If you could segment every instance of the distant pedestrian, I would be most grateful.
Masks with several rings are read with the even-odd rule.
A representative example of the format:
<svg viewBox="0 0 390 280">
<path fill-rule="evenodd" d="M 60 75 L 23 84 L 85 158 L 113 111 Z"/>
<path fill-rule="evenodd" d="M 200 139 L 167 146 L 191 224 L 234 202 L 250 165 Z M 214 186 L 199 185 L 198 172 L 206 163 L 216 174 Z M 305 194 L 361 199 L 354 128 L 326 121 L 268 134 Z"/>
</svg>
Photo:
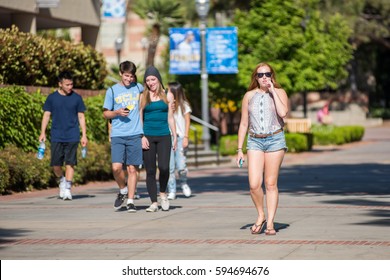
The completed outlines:
<svg viewBox="0 0 390 280">
<path fill-rule="evenodd" d="M 320 124 L 327 125 L 331 124 L 332 123 L 332 119 L 330 115 L 329 108 L 329 103 L 327 102 L 319 111 L 318 109 L 317 116 L 317 120 Z"/>
<path fill-rule="evenodd" d="M 173 97 L 171 93 L 166 94 L 163 85 L 161 76 L 159 72 L 154 66 L 150 66 L 145 72 L 144 80 L 145 90 L 141 103 L 141 114 L 143 118 L 144 137 L 142 138 L 142 142 L 144 165 L 146 172 L 146 182 L 147 188 L 152 204 L 145 210 L 148 212 L 158 212 L 156 172 L 156 160 L 158 161 L 159 177 L 159 191 L 161 202 L 161 208 L 165 211 L 169 211 L 169 202 L 166 193 L 167 185 L 169 177 L 169 166 L 171 149 L 176 149 L 176 130 L 172 107 Z"/>
<path fill-rule="evenodd" d="M 260 233 L 266 222 L 267 226 L 265 233 L 267 235 L 275 235 L 274 221 L 277 208 L 279 195 L 277 183 L 280 167 L 287 149 L 283 128 L 284 124 L 283 118 L 288 114 L 288 98 L 286 93 L 277 82 L 273 68 L 267 63 L 260 63 L 255 68 L 251 76 L 251 82 L 247 91 L 242 100 L 241 119 L 238 134 L 237 165 L 239 165 L 240 160 L 244 160 L 243 147 L 245 137 L 248 133 L 247 147 L 249 184 L 251 197 L 257 210 L 257 217 L 256 221 L 250 230 L 252 234 L 256 234 Z M 265 185 L 266 193 L 267 220 L 264 211 L 264 193 L 262 187 L 263 180 Z"/>
<path fill-rule="evenodd" d="M 126 201 L 127 203 L 127 211 L 134 214 L 137 210 L 134 204 L 134 199 L 138 176 L 138 169 L 142 162 L 142 145 L 141 140 L 143 133 L 142 123 L 140 117 L 139 103 L 144 88 L 141 84 L 136 82 L 136 67 L 134 63 L 129 61 L 124 61 L 119 66 L 119 73 L 122 81 L 107 89 L 103 107 L 104 111 L 103 114 L 105 118 L 111 120 L 111 147 L 112 169 L 115 180 L 119 188 L 119 192 L 114 203 L 114 209 L 119 210 Z M 126 182 L 126 177 L 123 166 L 127 168 L 127 185 Z"/>
<path fill-rule="evenodd" d="M 176 150 L 171 149 L 170 164 L 170 175 L 168 183 L 168 199 L 173 200 L 176 198 L 177 183 L 176 176 L 176 170 L 178 171 L 179 181 L 183 194 L 187 197 L 191 197 L 191 189 L 187 183 L 187 160 L 186 156 L 188 148 L 189 142 L 190 117 L 192 112 L 190 104 L 186 96 L 182 85 L 178 82 L 172 82 L 168 84 L 168 92 L 172 94 L 175 101 L 175 106 L 174 117 L 176 126 L 177 140 L 177 146 Z"/>
<path fill-rule="evenodd" d="M 53 168 L 54 173 L 59 181 L 59 197 L 65 200 L 72 200 L 71 190 L 74 174 L 74 168 L 77 164 L 77 151 L 80 140 L 80 127 L 81 129 L 81 146 L 86 147 L 88 142 L 86 134 L 86 125 L 84 113 L 86 110 L 82 97 L 73 91 L 73 78 L 71 72 L 64 71 L 59 74 L 58 79 L 59 89 L 48 96 L 43 106 L 44 112 L 41 125 L 41 133 L 39 137 L 39 142 L 46 141 L 46 129 L 52 117 L 51 132 L 51 160 L 50 164 Z M 65 162 L 65 177 L 63 171 L 63 166 Z"/>
</svg>

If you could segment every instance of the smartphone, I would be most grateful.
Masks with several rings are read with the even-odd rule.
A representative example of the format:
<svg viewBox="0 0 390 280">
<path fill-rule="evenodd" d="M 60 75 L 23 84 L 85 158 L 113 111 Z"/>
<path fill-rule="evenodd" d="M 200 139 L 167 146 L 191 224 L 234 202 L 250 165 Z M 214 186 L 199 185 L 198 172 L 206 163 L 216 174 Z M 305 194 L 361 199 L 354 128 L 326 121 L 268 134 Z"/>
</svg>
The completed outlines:
<svg viewBox="0 0 390 280">
<path fill-rule="evenodd" d="M 129 109 L 126 107 L 123 109 L 127 112 L 129 112 Z"/>
<path fill-rule="evenodd" d="M 241 158 L 240 157 L 239 164 L 239 168 L 242 168 L 244 160 Z"/>
</svg>

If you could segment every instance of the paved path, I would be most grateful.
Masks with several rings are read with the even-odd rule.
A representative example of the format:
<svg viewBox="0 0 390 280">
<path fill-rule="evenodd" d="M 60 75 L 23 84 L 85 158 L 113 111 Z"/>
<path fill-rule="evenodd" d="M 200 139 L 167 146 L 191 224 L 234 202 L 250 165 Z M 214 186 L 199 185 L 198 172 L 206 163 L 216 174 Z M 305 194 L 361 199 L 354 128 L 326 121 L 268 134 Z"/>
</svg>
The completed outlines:
<svg viewBox="0 0 390 280">
<path fill-rule="evenodd" d="M 143 197 L 135 203 L 140 210 L 133 215 L 125 211 L 114 212 L 112 206 L 117 190 L 114 182 L 92 183 L 74 188 L 72 202 L 57 199 L 57 190 L 53 189 L 9 196 L 0 197 L 0 259 L 5 260 L 41 260 L 62 259 L 77 260 L 81 259 L 98 260 L 132 259 L 137 260 L 171 259 L 186 260 L 233 260 L 237 259 L 292 260 L 390 260 L 390 126 L 386 124 L 377 128 L 368 128 L 362 142 L 337 147 L 317 148 L 313 151 L 297 155 L 287 154 L 280 175 L 280 202 L 275 225 L 278 231 L 277 236 L 251 235 L 248 228 L 255 222 L 256 214 L 248 192 L 247 171 L 231 165 L 190 170 L 189 181 L 194 195 L 188 199 L 180 195 L 173 201 L 169 212 L 145 213 L 150 202 L 146 195 L 145 181 L 140 181 L 139 190 Z"/>
</svg>

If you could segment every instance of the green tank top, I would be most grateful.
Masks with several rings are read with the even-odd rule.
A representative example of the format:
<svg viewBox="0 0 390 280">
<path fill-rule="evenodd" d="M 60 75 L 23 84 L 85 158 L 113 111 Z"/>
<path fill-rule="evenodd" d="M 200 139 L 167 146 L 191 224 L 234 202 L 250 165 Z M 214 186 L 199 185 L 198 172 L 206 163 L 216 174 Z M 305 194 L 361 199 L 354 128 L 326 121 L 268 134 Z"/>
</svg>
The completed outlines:
<svg viewBox="0 0 390 280">
<path fill-rule="evenodd" d="M 150 136 L 163 136 L 170 135 L 170 132 L 168 122 L 168 105 L 162 100 L 149 103 L 143 110 L 143 120 L 144 120 L 143 124 L 144 134 Z"/>
</svg>

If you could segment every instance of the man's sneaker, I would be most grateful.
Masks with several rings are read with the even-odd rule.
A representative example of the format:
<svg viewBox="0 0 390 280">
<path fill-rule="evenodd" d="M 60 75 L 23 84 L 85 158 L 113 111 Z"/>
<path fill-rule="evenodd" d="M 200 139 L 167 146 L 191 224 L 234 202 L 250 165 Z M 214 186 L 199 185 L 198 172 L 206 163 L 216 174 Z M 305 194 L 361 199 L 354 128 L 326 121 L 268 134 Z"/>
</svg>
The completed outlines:
<svg viewBox="0 0 390 280">
<path fill-rule="evenodd" d="M 187 197 L 190 197 L 191 195 L 191 190 L 188 184 L 183 184 L 182 186 L 182 190 L 183 194 Z"/>
<path fill-rule="evenodd" d="M 129 203 L 128 205 L 127 203 L 127 212 L 132 213 L 138 212 L 137 211 L 137 210 L 134 204 L 133 203 Z"/>
<path fill-rule="evenodd" d="M 137 194 L 137 191 L 134 195 L 134 199 L 139 200 L 141 198 L 139 194 Z"/>
<path fill-rule="evenodd" d="M 156 204 L 151 204 L 146 210 L 146 212 L 157 212 L 158 210 L 158 206 L 154 205 Z"/>
<path fill-rule="evenodd" d="M 169 193 L 168 196 L 168 200 L 175 200 L 176 198 L 176 194 L 174 193 Z"/>
<path fill-rule="evenodd" d="M 66 181 L 64 180 L 62 181 L 60 181 L 59 188 L 59 196 L 62 200 L 64 197 L 64 195 L 66 187 Z"/>
<path fill-rule="evenodd" d="M 119 210 L 120 209 L 127 198 L 127 194 L 124 194 L 118 193 L 117 197 L 114 203 L 114 208 L 115 210 Z"/>
<path fill-rule="evenodd" d="M 167 196 L 165 196 L 161 198 L 161 207 L 163 211 L 169 211 L 170 204 L 168 199 Z"/>
<path fill-rule="evenodd" d="M 66 188 L 64 191 L 63 198 L 61 199 L 66 200 L 72 200 L 72 196 L 70 190 L 71 189 Z"/>
</svg>

